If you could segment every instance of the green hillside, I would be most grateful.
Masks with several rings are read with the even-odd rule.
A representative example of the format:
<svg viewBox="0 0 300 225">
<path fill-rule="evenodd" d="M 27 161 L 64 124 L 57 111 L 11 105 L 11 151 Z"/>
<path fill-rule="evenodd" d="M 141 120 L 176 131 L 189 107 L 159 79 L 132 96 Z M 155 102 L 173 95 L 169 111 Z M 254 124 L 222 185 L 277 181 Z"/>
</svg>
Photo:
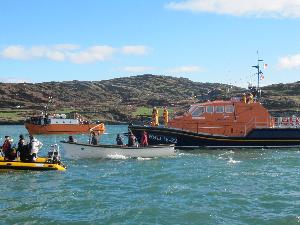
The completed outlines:
<svg viewBox="0 0 300 225">
<path fill-rule="evenodd" d="M 247 90 L 241 88 L 219 83 L 206 83 L 194 82 L 186 78 L 179 78 L 167 76 L 155 75 L 143 75 L 99 81 L 80 81 L 50 82 L 38 83 L 34 84 L 30 83 L 21 83 L 15 84 L 1 83 L 0 88 L 0 120 L 2 123 L 7 122 L 22 122 L 26 116 L 37 113 L 43 109 L 49 100 L 49 96 L 53 96 L 53 102 L 50 106 L 50 110 L 54 112 L 79 112 L 88 118 L 98 120 L 116 122 L 127 122 L 135 119 L 138 114 L 146 114 L 150 112 L 152 107 L 168 107 L 171 113 L 180 114 L 192 104 L 201 101 L 220 99 L 228 99 L 233 96 L 238 96 Z M 297 114 L 300 106 L 300 82 L 289 84 L 279 84 L 268 86 L 263 88 L 261 102 L 276 115 L 281 114 L 290 113 Z"/>
</svg>

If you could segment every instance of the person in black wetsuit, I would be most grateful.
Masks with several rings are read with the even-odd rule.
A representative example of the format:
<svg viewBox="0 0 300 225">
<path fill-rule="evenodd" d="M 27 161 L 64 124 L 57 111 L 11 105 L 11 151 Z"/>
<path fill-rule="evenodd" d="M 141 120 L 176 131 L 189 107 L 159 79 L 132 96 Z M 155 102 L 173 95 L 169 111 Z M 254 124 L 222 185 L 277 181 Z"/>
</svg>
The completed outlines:
<svg viewBox="0 0 300 225">
<path fill-rule="evenodd" d="M 90 133 L 92 134 L 91 140 L 91 144 L 94 145 L 98 145 L 98 140 L 96 136 L 95 132 Z"/>
<path fill-rule="evenodd" d="M 19 139 L 17 150 L 17 154 L 20 156 L 20 160 L 22 161 L 26 161 L 27 159 L 28 151 L 28 147 L 23 135 L 21 135 L 20 134 Z"/>
<path fill-rule="evenodd" d="M 120 146 L 124 145 L 123 141 L 123 137 L 119 134 L 118 133 L 116 140 L 117 145 L 122 145 Z"/>
<path fill-rule="evenodd" d="M 137 139 L 132 132 L 130 132 L 128 138 L 128 146 L 130 147 L 134 147 L 132 146 L 136 147 L 138 146 L 138 144 Z"/>
</svg>

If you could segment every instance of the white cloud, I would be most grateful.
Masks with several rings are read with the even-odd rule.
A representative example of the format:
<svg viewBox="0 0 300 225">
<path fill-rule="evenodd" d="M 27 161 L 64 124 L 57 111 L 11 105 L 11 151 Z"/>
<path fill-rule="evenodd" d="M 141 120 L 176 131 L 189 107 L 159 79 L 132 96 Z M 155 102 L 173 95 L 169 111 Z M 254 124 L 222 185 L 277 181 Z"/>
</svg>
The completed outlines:
<svg viewBox="0 0 300 225">
<path fill-rule="evenodd" d="M 79 64 L 96 62 L 99 61 L 103 61 L 112 57 L 112 56 L 115 51 L 115 49 L 111 47 L 107 46 L 93 46 L 88 49 L 84 51 L 74 53 L 70 53 L 69 56 L 69 58 L 71 62 Z"/>
<path fill-rule="evenodd" d="M 14 45 L 6 48 L 1 52 L 1 56 L 5 58 L 12 59 L 14 59 L 25 60 L 30 58 L 30 56 L 27 52 L 24 47 L 16 45 Z"/>
<path fill-rule="evenodd" d="M 65 59 L 64 53 L 65 52 L 56 50 L 52 47 L 42 46 L 34 46 L 30 48 L 26 48 L 22 46 L 17 45 L 13 45 L 5 48 L 0 54 L 0 56 L 7 59 L 24 60 L 30 60 L 35 59 L 46 58 L 51 60 L 62 61 Z"/>
<path fill-rule="evenodd" d="M 300 54 L 296 54 L 296 55 L 285 56 L 279 59 L 279 67 L 282 69 L 289 69 L 300 68 Z"/>
<path fill-rule="evenodd" d="M 58 61 L 64 61 L 65 59 L 66 58 L 64 53 L 59 51 L 48 51 L 50 52 L 46 52 L 46 57 L 51 60 Z"/>
<path fill-rule="evenodd" d="M 168 70 L 168 72 L 175 73 L 194 73 L 201 72 L 204 70 L 198 66 L 182 66 L 180 67 L 176 67 Z"/>
<path fill-rule="evenodd" d="M 180 1 L 167 3 L 166 7 L 173 10 L 184 10 L 198 12 L 204 12 L 220 14 L 224 14 L 238 16 L 245 16 L 268 17 L 283 17 L 300 18 L 300 0 L 234 0 L 184 0 Z"/>
<path fill-rule="evenodd" d="M 148 52 L 148 47 L 140 45 L 126 46 L 122 47 L 119 49 L 110 46 L 104 45 L 99 45 L 91 46 L 83 50 L 79 45 L 67 44 L 59 44 L 57 45 L 41 46 L 37 46 L 27 47 L 19 45 L 14 45 L 8 46 L 0 51 L 0 57 L 7 59 L 18 60 L 25 60 L 46 59 L 56 61 L 69 61 L 78 64 L 91 63 L 108 60 L 112 58 L 116 52 L 122 53 L 128 55 L 146 55 Z"/>
<path fill-rule="evenodd" d="M 123 54 L 132 55 L 144 55 L 148 54 L 149 49 L 148 48 L 148 47 L 141 45 L 134 45 L 132 46 L 126 46 L 122 47 L 121 51 L 122 51 Z"/>
<path fill-rule="evenodd" d="M 123 68 L 120 70 L 127 72 L 139 73 L 143 72 L 147 72 L 151 71 L 155 69 L 155 67 L 141 66 L 128 66 Z"/>
<path fill-rule="evenodd" d="M 53 47 L 58 50 L 73 50 L 80 49 L 80 46 L 79 45 L 69 44 L 56 44 L 58 45 L 54 45 Z"/>
</svg>

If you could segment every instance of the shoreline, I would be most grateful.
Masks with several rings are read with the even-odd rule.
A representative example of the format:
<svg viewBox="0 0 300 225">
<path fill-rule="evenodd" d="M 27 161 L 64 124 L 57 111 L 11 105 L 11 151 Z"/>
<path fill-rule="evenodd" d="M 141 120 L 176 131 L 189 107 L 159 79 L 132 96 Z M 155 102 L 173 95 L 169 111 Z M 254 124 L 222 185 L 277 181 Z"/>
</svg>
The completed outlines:
<svg viewBox="0 0 300 225">
<path fill-rule="evenodd" d="M 0 125 L 22 125 L 25 123 L 22 121 L 0 121 Z"/>
<path fill-rule="evenodd" d="M 24 125 L 24 121 L 0 121 L 0 125 Z M 127 125 L 131 122 L 127 122 L 113 121 L 104 121 L 102 122 L 106 125 Z"/>
</svg>

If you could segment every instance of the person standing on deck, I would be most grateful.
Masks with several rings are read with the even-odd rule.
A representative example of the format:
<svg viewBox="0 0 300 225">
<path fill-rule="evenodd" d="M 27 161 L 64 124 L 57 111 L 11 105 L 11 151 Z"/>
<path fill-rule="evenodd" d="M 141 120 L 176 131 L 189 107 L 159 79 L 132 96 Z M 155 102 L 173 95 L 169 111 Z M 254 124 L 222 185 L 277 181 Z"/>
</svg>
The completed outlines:
<svg viewBox="0 0 300 225">
<path fill-rule="evenodd" d="M 37 156 L 38 153 L 40 149 L 43 145 L 42 143 L 32 136 L 30 136 L 30 154 L 31 158 L 30 156 L 32 162 L 36 162 Z"/>
<path fill-rule="evenodd" d="M 252 93 L 250 93 L 249 96 L 249 102 L 250 104 L 254 102 L 254 97 Z"/>
<path fill-rule="evenodd" d="M 70 143 L 76 143 L 77 142 L 76 138 L 75 140 L 73 136 L 69 136 L 68 141 Z"/>
<path fill-rule="evenodd" d="M 119 134 L 117 134 L 116 141 L 117 145 L 119 145 L 123 146 L 124 145 L 123 141 L 123 137 Z"/>
<path fill-rule="evenodd" d="M 5 158 L 6 153 L 11 147 L 11 145 L 9 141 L 9 136 L 5 136 L 5 138 L 4 142 L 2 146 L 2 154 Z"/>
<path fill-rule="evenodd" d="M 245 103 L 247 102 L 247 98 L 245 93 L 243 93 L 242 98 L 242 102 Z"/>
<path fill-rule="evenodd" d="M 11 136 L 5 136 L 5 138 L 4 142 L 2 146 L 2 153 L 5 159 L 8 160 L 9 160 L 11 155 L 12 149 L 12 142 L 13 140 L 9 137 Z"/>
<path fill-rule="evenodd" d="M 145 132 L 144 130 L 141 136 L 141 146 L 145 147 L 148 146 L 148 138 L 146 130 Z"/>
<path fill-rule="evenodd" d="M 19 155 L 21 161 L 26 161 L 27 155 L 27 147 L 28 147 L 26 143 L 26 140 L 25 140 L 23 135 L 21 135 L 20 134 L 19 139 L 17 150 L 17 154 Z"/>
<path fill-rule="evenodd" d="M 130 132 L 128 138 L 128 147 L 138 147 L 138 144 L 137 139 L 132 132 Z"/>
<path fill-rule="evenodd" d="M 151 126 L 158 126 L 159 125 L 159 121 L 158 117 L 159 117 L 158 109 L 155 107 L 154 106 L 152 113 L 152 117 Z"/>
<path fill-rule="evenodd" d="M 166 107 L 165 109 L 164 107 L 163 114 L 164 124 L 166 128 L 168 125 L 169 113 Z"/>
<path fill-rule="evenodd" d="M 94 131 L 90 134 L 92 135 L 90 144 L 94 145 L 98 145 L 98 140 Z"/>
</svg>

